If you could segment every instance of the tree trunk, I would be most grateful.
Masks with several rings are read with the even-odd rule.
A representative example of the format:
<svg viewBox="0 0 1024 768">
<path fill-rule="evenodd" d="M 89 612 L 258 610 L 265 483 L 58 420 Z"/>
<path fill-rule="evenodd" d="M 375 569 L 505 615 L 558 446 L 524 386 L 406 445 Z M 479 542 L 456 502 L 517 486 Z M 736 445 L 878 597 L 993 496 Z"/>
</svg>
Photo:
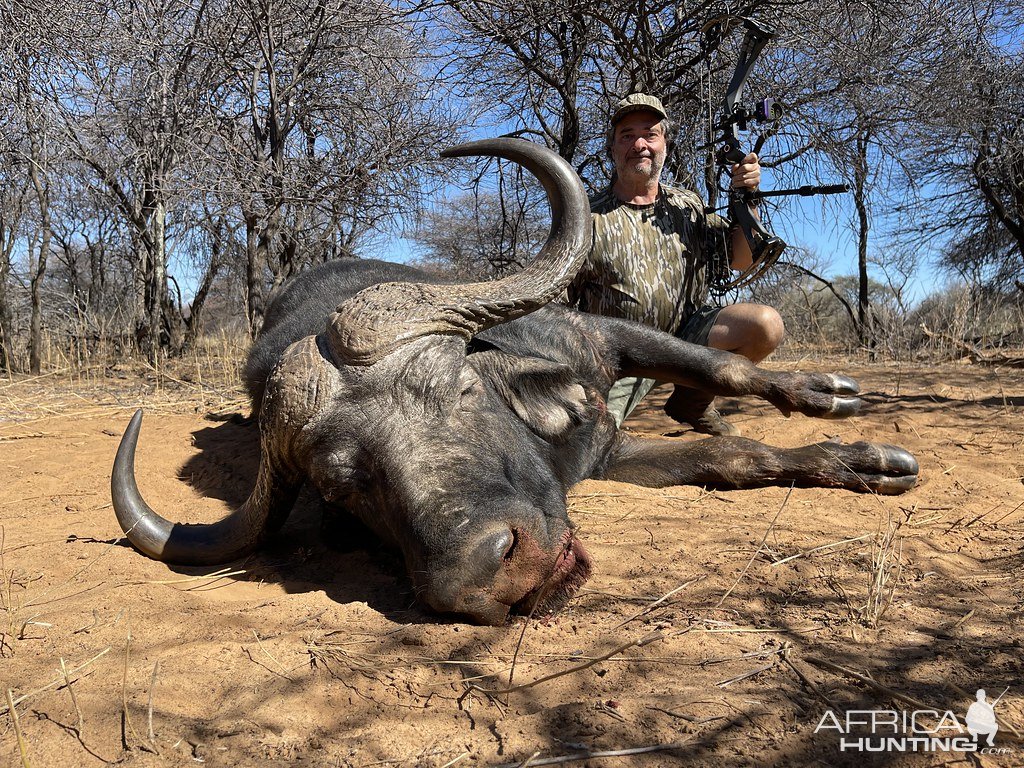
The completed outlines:
<svg viewBox="0 0 1024 768">
<path fill-rule="evenodd" d="M 94 318 L 98 322 L 102 316 L 102 312 L 105 302 L 105 291 L 106 273 L 104 261 L 104 252 L 105 246 L 102 239 L 94 243 L 86 237 L 86 243 L 89 254 L 90 281 L 88 295 L 88 307 Z"/>
<path fill-rule="evenodd" d="M 182 347 L 183 352 L 193 349 L 197 340 L 202 324 L 205 303 L 221 265 L 224 248 L 223 227 L 218 225 L 213 235 L 210 260 L 191 306 Z"/>
<path fill-rule="evenodd" d="M 141 353 L 146 347 L 147 324 L 146 319 L 146 310 L 149 302 L 150 274 L 150 256 L 141 234 L 134 225 L 130 230 L 130 237 L 133 250 L 133 257 L 131 265 L 131 274 L 133 290 L 129 300 L 131 304 L 131 326 L 134 331 L 134 352 Z"/>
<path fill-rule="evenodd" d="M 162 201 L 157 201 L 154 206 L 150 220 L 152 245 L 149 254 L 151 263 L 148 276 L 149 284 L 147 312 L 148 337 L 147 354 L 150 363 L 154 365 L 158 364 L 162 340 L 162 324 L 166 287 L 166 277 L 165 207 Z"/>
<path fill-rule="evenodd" d="M 858 279 L 857 333 L 861 345 L 868 349 L 872 360 L 875 356 L 877 343 L 869 297 L 868 248 L 870 225 L 867 202 L 868 151 L 871 135 L 870 129 L 859 134 L 856 139 L 856 154 L 854 172 L 854 198 L 857 215 Z"/>
<path fill-rule="evenodd" d="M 31 179 L 35 189 L 40 213 L 40 242 L 37 259 L 31 274 L 30 289 L 31 312 L 29 345 L 30 371 L 34 376 L 41 373 L 42 323 L 41 316 L 41 290 L 47 267 L 47 262 L 52 234 L 52 227 L 49 206 L 49 190 L 46 181 L 41 177 L 39 168 L 45 167 L 45 159 L 38 140 L 34 136 L 31 140 L 32 161 L 29 165 Z"/>
<path fill-rule="evenodd" d="M 50 243 L 50 232 L 47 224 L 42 224 L 39 231 L 40 241 L 36 257 L 31 263 L 30 298 L 31 309 L 30 322 L 29 353 L 29 369 L 31 374 L 36 375 L 41 373 L 42 324 L 41 317 L 41 292 L 42 282 L 46 272 L 48 247 Z"/>
<path fill-rule="evenodd" d="M 264 263 L 261 258 L 262 252 L 259 246 L 259 233 L 257 227 L 258 217 L 254 212 L 245 211 L 244 216 L 246 231 L 246 271 L 245 300 L 247 327 L 250 339 L 254 339 L 262 324 L 263 312 L 263 283 Z"/>
<path fill-rule="evenodd" d="M 13 352 L 13 315 L 10 308 L 7 285 L 9 264 L 0 264 L 0 371 L 11 373 L 14 369 Z"/>
<path fill-rule="evenodd" d="M 9 231 L 5 229 L 0 229 L 0 371 L 11 373 L 14 369 L 14 341 L 13 318 L 8 287 L 11 267 L 11 254 L 13 250 L 14 240 L 13 229 Z"/>
</svg>

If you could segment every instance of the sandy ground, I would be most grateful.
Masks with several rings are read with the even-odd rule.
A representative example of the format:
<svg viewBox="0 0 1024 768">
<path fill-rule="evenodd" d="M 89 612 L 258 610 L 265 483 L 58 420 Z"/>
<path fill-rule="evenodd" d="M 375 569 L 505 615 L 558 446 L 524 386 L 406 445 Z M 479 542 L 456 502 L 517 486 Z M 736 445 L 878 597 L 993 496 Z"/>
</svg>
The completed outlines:
<svg viewBox="0 0 1024 768">
<path fill-rule="evenodd" d="M 584 482 L 571 495 L 571 513 L 595 562 L 595 576 L 559 616 L 491 629 L 439 621 L 415 607 L 399 558 L 362 536 L 325 541 L 316 500 L 303 499 L 280 537 L 265 551 L 225 570 L 170 567 L 147 559 L 122 543 L 109 501 L 109 471 L 119 436 L 136 405 L 147 406 L 137 470 L 143 492 L 163 513 L 179 519 L 213 520 L 247 495 L 256 460 L 255 432 L 226 418 L 245 409 L 237 391 L 131 372 L 97 379 L 44 378 L 0 383 L 0 700 L 11 694 L 17 717 L 0 701 L 0 766 L 194 765 L 229 766 L 446 766 L 583 764 L 596 766 L 747 765 L 1024 765 L 1024 667 L 1021 630 L 1024 619 L 1024 371 L 953 366 L 845 367 L 868 391 L 866 413 L 845 423 L 783 418 L 761 403 L 726 401 L 725 408 L 748 436 L 789 447 L 833 436 L 898 443 L 915 453 L 923 467 L 920 487 L 898 498 L 813 489 L 710 492 L 686 487 L 652 490 L 610 482 Z M 960 724 L 979 687 L 992 699 L 1009 686 L 995 710 L 1000 722 L 995 754 L 841 752 L 837 728 L 851 710 L 951 712 Z M 657 408 L 662 393 L 629 422 L 636 432 L 663 435 L 675 427 Z M 619 756 L 564 759 L 588 751 Z M 947 715 L 941 735 L 958 735 Z M 926 714 L 922 728 L 941 724 Z"/>
</svg>

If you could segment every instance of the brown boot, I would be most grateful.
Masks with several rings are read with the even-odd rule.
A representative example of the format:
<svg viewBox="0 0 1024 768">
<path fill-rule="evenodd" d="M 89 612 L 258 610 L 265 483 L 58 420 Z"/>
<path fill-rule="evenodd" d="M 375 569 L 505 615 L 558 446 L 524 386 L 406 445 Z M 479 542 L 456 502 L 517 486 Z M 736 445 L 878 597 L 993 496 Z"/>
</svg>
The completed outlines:
<svg viewBox="0 0 1024 768">
<path fill-rule="evenodd" d="M 713 406 L 714 397 L 700 390 L 676 385 L 671 395 L 664 405 L 664 412 L 678 422 L 689 425 L 698 433 L 721 436 L 740 436 L 740 430 L 734 425 L 726 421 Z"/>
</svg>

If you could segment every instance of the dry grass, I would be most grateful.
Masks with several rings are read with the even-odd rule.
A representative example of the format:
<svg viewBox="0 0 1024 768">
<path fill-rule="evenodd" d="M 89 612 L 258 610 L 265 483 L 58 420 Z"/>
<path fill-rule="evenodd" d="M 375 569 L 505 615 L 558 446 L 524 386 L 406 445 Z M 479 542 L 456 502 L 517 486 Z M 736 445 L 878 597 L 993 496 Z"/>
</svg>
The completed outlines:
<svg viewBox="0 0 1024 768">
<path fill-rule="evenodd" d="M 109 653 L 112 649 L 107 647 L 85 662 L 69 670 L 63 669 L 59 675 L 55 679 L 48 683 L 24 694 L 22 694 L 8 702 L 7 706 L 0 709 L 0 715 L 5 714 L 10 711 L 10 706 L 16 706 L 23 701 L 54 688 L 65 684 L 68 676 L 78 674 Z M 82 676 L 80 676 L 71 682 L 74 682 Z"/>
<path fill-rule="evenodd" d="M 8 711 L 15 733 L 23 768 L 30 768 L 27 744 L 20 726 L 20 722 L 14 702 L 12 691 L 8 688 L 6 691 L 6 697 L 8 704 Z"/>
<path fill-rule="evenodd" d="M 844 544 L 856 544 L 870 538 L 870 554 L 866 564 L 867 582 L 863 592 L 848 576 L 851 565 L 865 578 L 865 559 L 857 553 L 861 547 L 855 546 L 833 552 L 837 555 L 855 554 L 850 562 L 822 562 L 817 564 L 817 570 L 824 583 L 840 600 L 845 607 L 848 621 L 854 625 L 862 625 L 876 631 L 879 627 L 885 614 L 892 605 L 903 575 L 903 536 L 901 532 L 903 521 L 895 521 L 890 510 L 884 516 L 885 523 L 874 533 L 846 539 L 780 560 L 774 565 Z"/>
<path fill-rule="evenodd" d="M 144 404 L 148 410 L 177 412 L 202 408 L 214 414 L 245 411 L 248 400 L 242 386 L 240 371 L 248 344 L 246 338 L 221 334 L 202 338 L 194 349 L 183 357 L 165 360 L 154 366 L 141 357 L 124 357 L 105 347 L 86 357 L 48 345 L 48 354 L 43 356 L 43 372 L 36 376 L 7 373 L 0 386 L 0 441 L 42 438 L 49 434 L 30 427 L 34 423 L 56 415 L 87 418 Z"/>
<path fill-rule="evenodd" d="M 22 614 L 26 601 L 25 596 L 28 584 L 33 579 L 8 567 L 6 556 L 6 528 L 0 524 L 0 609 L 3 613 L 3 627 L 0 631 L 0 658 L 14 655 L 14 641 L 23 637 L 26 629 L 38 615 L 23 620 Z"/>
<path fill-rule="evenodd" d="M 903 563 L 902 555 L 903 547 L 903 538 L 900 532 L 902 521 L 894 520 L 890 511 L 887 516 L 885 528 L 876 534 L 872 548 L 870 574 L 867 590 L 867 599 L 860 613 L 861 620 L 870 628 L 877 629 L 883 616 L 891 605 L 902 575 Z"/>
<path fill-rule="evenodd" d="M 40 352 L 41 375 L 57 373 L 79 380 L 88 381 L 102 378 L 102 372 L 129 363 L 146 361 L 145 354 L 135 349 L 125 349 L 113 340 L 87 340 L 82 336 L 69 336 L 65 334 L 44 332 Z M 198 379 L 220 379 L 224 362 L 231 367 L 244 358 L 250 342 L 244 333 L 231 333 L 222 330 L 199 338 L 192 349 L 165 364 L 180 370 L 189 369 Z M 16 357 L 11 362 L 16 369 L 27 370 L 27 353 Z M 0 375 L 9 382 L 16 380 L 20 375 L 10 373 L 11 364 L 4 364 Z"/>
</svg>

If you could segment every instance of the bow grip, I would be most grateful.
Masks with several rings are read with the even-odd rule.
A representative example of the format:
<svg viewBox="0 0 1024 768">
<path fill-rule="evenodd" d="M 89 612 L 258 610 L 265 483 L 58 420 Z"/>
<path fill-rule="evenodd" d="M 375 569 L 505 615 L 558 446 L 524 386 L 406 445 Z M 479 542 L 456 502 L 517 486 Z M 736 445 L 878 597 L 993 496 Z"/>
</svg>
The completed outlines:
<svg viewBox="0 0 1024 768">
<path fill-rule="evenodd" d="M 716 156 L 717 163 L 721 166 L 725 166 L 730 164 L 741 163 L 747 154 L 741 147 L 738 137 L 727 131 L 723 139 L 723 146 L 717 151 Z"/>
</svg>

